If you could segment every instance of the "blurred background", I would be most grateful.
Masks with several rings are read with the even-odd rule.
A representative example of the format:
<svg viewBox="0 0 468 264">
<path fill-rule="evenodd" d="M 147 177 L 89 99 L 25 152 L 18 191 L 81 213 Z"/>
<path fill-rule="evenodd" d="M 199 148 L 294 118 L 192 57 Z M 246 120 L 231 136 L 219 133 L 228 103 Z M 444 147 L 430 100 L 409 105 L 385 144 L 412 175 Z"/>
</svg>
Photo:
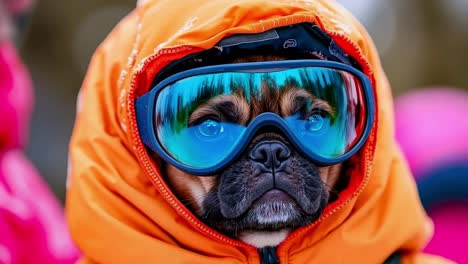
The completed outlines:
<svg viewBox="0 0 468 264">
<path fill-rule="evenodd" d="M 135 7 L 135 1 L 127 0 L 91 0 L 69 1 L 41 0 L 37 2 L 27 34 L 21 39 L 21 52 L 31 72 L 35 84 L 36 100 L 28 153 L 59 198 L 64 199 L 68 141 L 72 130 L 74 118 L 76 97 L 90 58 L 97 45 L 101 42 L 117 22 Z M 468 74 L 466 69 L 468 40 L 468 0 L 411 0 L 339 0 L 362 21 L 376 42 L 385 69 L 391 82 L 395 95 L 423 86 L 444 85 L 468 88 Z"/>
<path fill-rule="evenodd" d="M 352 11 L 368 30 L 375 42 L 395 96 L 396 135 L 417 181 L 422 202 L 435 223 L 436 230 L 434 238 L 426 250 L 449 257 L 461 263 L 468 263 L 468 252 L 465 248 L 468 232 L 468 112 L 468 76 L 466 64 L 468 56 L 468 0 L 336 0 Z M 23 22 L 26 27 L 25 33 L 17 37 L 21 54 L 30 70 L 35 88 L 35 105 L 27 153 L 58 198 L 63 202 L 65 195 L 68 144 L 75 116 L 76 97 L 87 68 L 92 53 L 119 20 L 135 7 L 136 0 L 89 0 L 71 1 L 39 0 L 31 17 Z M 21 0 L 6 0 L 17 4 Z"/>
</svg>

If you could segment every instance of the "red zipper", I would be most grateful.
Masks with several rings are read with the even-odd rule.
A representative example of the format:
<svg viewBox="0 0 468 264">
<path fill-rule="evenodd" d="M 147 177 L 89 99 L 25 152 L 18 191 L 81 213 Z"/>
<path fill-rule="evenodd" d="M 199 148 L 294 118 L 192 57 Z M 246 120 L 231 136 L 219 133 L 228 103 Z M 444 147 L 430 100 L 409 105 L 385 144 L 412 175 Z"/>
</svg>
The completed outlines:
<svg viewBox="0 0 468 264">
<path fill-rule="evenodd" d="M 151 56 L 145 59 L 142 66 L 133 75 L 128 95 L 128 112 L 130 119 L 132 134 L 132 140 L 134 144 L 137 155 L 153 183 L 158 189 L 161 194 L 172 207 L 193 226 L 205 234 L 221 242 L 234 246 L 245 248 L 253 255 L 250 256 L 256 256 L 256 261 L 260 258 L 256 248 L 241 241 L 234 240 L 215 231 L 205 225 L 199 220 L 168 191 L 168 186 L 161 179 L 158 175 L 157 170 L 150 161 L 145 149 L 139 137 L 134 108 L 134 104 L 137 80 L 140 75 L 145 72 L 149 65 L 157 59 L 166 59 L 158 66 L 160 70 L 172 61 L 172 58 L 176 59 L 197 52 L 202 51 L 202 49 L 191 46 L 181 46 L 173 48 L 163 49 Z M 290 234 L 281 244 L 278 248 L 277 253 L 279 257 L 282 250 L 296 237 L 308 231 L 318 224 L 338 211 L 345 206 L 361 193 L 367 184 L 370 177 L 372 159 L 375 147 L 376 129 L 375 125 L 369 138 L 367 146 L 365 150 L 365 166 L 366 170 L 365 175 L 360 187 L 353 195 L 311 224 L 305 227 L 299 229 Z M 330 31 L 328 33 L 335 41 L 340 40 L 346 45 L 343 48 L 348 54 L 358 59 L 358 61 L 364 68 L 365 72 L 371 79 L 375 90 L 375 82 L 371 67 L 356 44 L 345 36 L 336 32 Z M 312 23 L 318 21 L 308 21 Z"/>
</svg>

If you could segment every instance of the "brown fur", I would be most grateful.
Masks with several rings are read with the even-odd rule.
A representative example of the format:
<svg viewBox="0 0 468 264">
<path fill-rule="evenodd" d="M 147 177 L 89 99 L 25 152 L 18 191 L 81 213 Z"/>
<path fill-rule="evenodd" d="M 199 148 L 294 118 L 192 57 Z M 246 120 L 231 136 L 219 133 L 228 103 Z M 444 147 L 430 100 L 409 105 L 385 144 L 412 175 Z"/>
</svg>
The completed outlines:
<svg viewBox="0 0 468 264">
<path fill-rule="evenodd" d="M 203 214 L 202 204 L 204 196 L 217 182 L 216 176 L 203 177 L 195 176 L 184 172 L 172 166 L 167 165 L 166 172 L 168 176 L 168 181 L 171 186 L 173 191 L 179 196 L 182 201 L 189 204 L 193 209 L 198 216 Z"/>
</svg>

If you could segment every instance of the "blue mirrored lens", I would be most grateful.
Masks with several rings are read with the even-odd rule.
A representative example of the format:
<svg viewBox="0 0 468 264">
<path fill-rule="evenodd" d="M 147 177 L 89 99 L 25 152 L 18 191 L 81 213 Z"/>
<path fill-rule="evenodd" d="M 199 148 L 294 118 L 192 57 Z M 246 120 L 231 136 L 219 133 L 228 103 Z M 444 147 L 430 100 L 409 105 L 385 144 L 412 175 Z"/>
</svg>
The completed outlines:
<svg viewBox="0 0 468 264">
<path fill-rule="evenodd" d="M 361 84 L 358 78 L 349 72 L 328 68 L 312 67 L 263 72 L 257 70 L 253 72 L 232 72 L 198 75 L 179 80 L 161 90 L 156 101 L 154 116 L 157 139 L 168 154 L 177 161 L 187 166 L 199 169 L 215 166 L 236 150 L 249 125 L 257 115 L 266 112 L 273 112 L 282 117 L 289 130 L 299 142 L 294 142 L 301 146 L 309 153 L 326 158 L 334 158 L 342 155 L 353 146 L 362 134 L 365 126 L 366 112 Z"/>
<path fill-rule="evenodd" d="M 184 128 L 176 132 L 169 129 L 161 131 L 160 138 L 164 140 L 164 147 L 169 154 L 175 159 L 189 166 L 197 168 L 202 168 L 216 165 L 228 155 L 233 149 L 237 142 L 242 136 L 246 129 L 244 126 L 239 125 L 232 123 L 227 123 L 223 122 L 217 124 L 217 128 L 213 127 L 208 127 L 203 124 Z"/>
</svg>

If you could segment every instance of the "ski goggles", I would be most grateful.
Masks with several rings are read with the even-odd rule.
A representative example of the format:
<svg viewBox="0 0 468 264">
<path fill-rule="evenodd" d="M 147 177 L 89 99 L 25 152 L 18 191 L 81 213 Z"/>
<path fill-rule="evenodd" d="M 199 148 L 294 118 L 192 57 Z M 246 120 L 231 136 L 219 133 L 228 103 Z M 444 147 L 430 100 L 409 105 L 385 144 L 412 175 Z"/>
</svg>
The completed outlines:
<svg viewBox="0 0 468 264">
<path fill-rule="evenodd" d="M 178 73 L 163 80 L 147 93 L 136 99 L 136 117 L 142 142 L 167 162 L 186 172 L 197 175 L 213 175 L 234 161 L 243 151 L 259 132 L 272 131 L 280 131 L 299 152 L 319 166 L 327 166 L 343 162 L 357 152 L 367 139 L 374 121 L 374 102 L 372 86 L 367 76 L 355 68 L 342 63 L 318 60 L 289 60 L 218 65 L 196 68 Z M 277 110 L 273 112 L 265 111 L 254 115 L 255 109 L 260 109 L 268 104 Z"/>
</svg>

